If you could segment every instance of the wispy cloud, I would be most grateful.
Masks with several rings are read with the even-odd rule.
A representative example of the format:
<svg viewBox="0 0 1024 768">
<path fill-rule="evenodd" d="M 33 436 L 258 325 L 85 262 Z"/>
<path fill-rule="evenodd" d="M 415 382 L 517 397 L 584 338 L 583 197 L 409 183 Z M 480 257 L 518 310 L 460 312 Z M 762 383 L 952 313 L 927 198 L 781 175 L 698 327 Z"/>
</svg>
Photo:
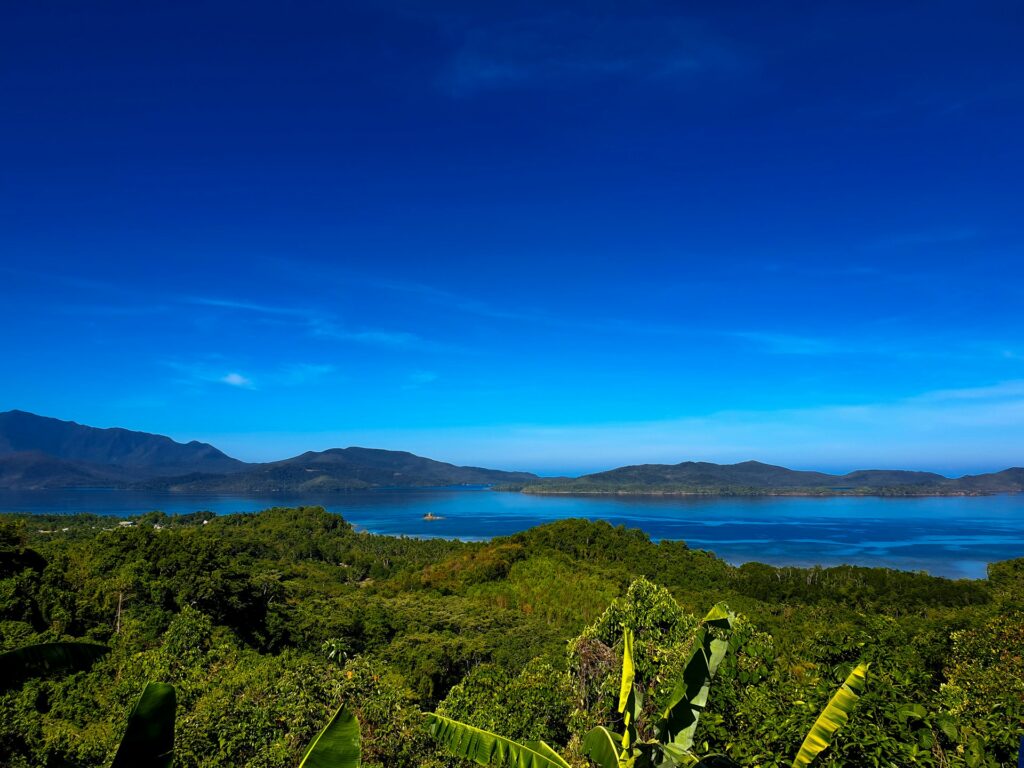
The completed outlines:
<svg viewBox="0 0 1024 768">
<path fill-rule="evenodd" d="M 403 388 L 408 390 L 421 388 L 431 384 L 438 380 L 439 376 L 436 372 L 421 370 L 412 372 L 408 377 L 406 382 Z"/>
<path fill-rule="evenodd" d="M 221 298 L 199 297 L 183 297 L 184 302 L 202 306 L 243 311 L 264 314 L 303 318 L 310 316 L 309 310 L 289 307 L 275 306 L 264 304 Z"/>
<path fill-rule="evenodd" d="M 309 329 L 311 335 L 315 336 L 365 344 L 390 347 L 404 347 L 423 344 L 423 340 L 416 334 L 398 331 L 370 330 L 356 330 L 344 327 L 336 323 L 319 319 L 310 322 Z"/>
<path fill-rule="evenodd" d="M 225 310 L 259 314 L 296 323 L 308 336 L 377 346 L 394 347 L 428 346 L 430 344 L 416 334 L 398 330 L 348 326 L 333 315 L 318 309 L 266 304 L 226 298 L 206 297 L 184 297 L 182 301 L 195 305 Z"/>
<path fill-rule="evenodd" d="M 189 387 L 196 387 L 200 385 L 221 385 L 241 389 L 255 390 L 256 386 L 252 378 L 222 365 L 220 359 L 210 359 L 210 360 L 194 362 L 175 360 L 165 360 L 161 363 L 176 372 L 178 376 L 178 382 Z"/>
<path fill-rule="evenodd" d="M 892 234 L 874 239 L 867 243 L 868 248 L 881 250 L 923 246 L 930 246 L 968 242 L 977 238 L 979 233 L 974 229 L 964 227 L 914 231 Z"/>
<path fill-rule="evenodd" d="M 444 89 L 456 96 L 487 90 L 526 86 L 556 88 L 585 81 L 613 78 L 638 78 L 675 83 L 711 73 L 734 72 L 748 65 L 735 47 L 693 20 L 677 15 L 604 14 L 558 11 L 505 23 L 496 23 L 459 30 L 461 44 L 439 81 Z"/>
<path fill-rule="evenodd" d="M 255 390 L 297 387 L 312 384 L 336 374 L 337 368 L 332 364 L 309 363 L 287 363 L 275 367 L 257 370 L 255 374 L 240 372 L 240 369 L 227 367 L 219 356 L 212 356 L 208 359 L 196 362 L 187 362 L 176 360 L 165 360 L 162 364 L 178 373 L 178 382 L 190 387 L 209 385 L 218 386 L 222 385 L 238 389 Z"/>
<path fill-rule="evenodd" d="M 991 385 L 979 387 L 937 390 L 925 393 L 912 399 L 908 402 L 937 403 L 954 403 L 960 401 L 980 401 L 999 402 L 1024 400 L 1024 380 L 1010 380 Z"/>
<path fill-rule="evenodd" d="M 825 339 L 777 333 L 751 332 L 731 332 L 727 334 L 735 338 L 753 343 L 759 347 L 761 351 L 771 354 L 786 355 L 831 355 L 843 352 L 843 347 L 835 342 Z"/>
<path fill-rule="evenodd" d="M 295 363 L 283 366 L 276 372 L 270 376 L 271 382 L 284 386 L 299 386 L 316 382 L 333 375 L 338 371 L 336 365 L 325 364 Z"/>
</svg>

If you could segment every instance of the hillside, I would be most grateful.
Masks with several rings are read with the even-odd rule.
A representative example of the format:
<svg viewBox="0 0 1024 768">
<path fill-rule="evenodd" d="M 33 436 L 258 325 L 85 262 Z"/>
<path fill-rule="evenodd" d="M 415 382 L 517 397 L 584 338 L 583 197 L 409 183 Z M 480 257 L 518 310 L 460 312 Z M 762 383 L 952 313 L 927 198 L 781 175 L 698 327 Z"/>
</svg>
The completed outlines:
<svg viewBox="0 0 1024 768">
<path fill-rule="evenodd" d="M 152 477 L 181 475 L 192 472 L 223 474 L 243 470 L 248 465 L 226 455 L 209 444 L 193 441 L 183 445 L 165 436 L 117 428 L 103 429 L 36 415 L 22 411 L 14 410 L 0 413 L 0 457 L 23 453 L 22 462 L 28 462 L 34 456 L 92 465 L 91 474 L 114 475 L 137 480 Z M 60 478 L 66 470 L 62 469 L 45 482 L 51 487 L 58 487 L 65 482 Z M 51 461 L 40 462 L 35 471 L 43 481 Z M 97 472 L 98 467 L 108 468 Z"/>
<path fill-rule="evenodd" d="M 706 750 L 729 755 L 743 766 L 790 765 L 817 711 L 825 706 L 854 662 L 871 662 L 868 691 L 845 722 L 825 764 L 831 768 L 968 766 L 962 756 L 969 746 L 991 768 L 1015 767 L 1024 713 L 1024 559 L 991 564 L 988 579 L 954 581 L 916 572 L 860 567 L 810 568 L 734 565 L 680 541 L 653 541 L 643 531 L 578 519 L 556 521 L 503 538 L 477 542 L 381 536 L 358 531 L 341 517 L 316 506 L 232 515 L 150 513 L 128 519 L 80 515 L 0 517 L 0 652 L 51 640 L 55 636 L 105 644 L 113 650 L 102 663 L 68 677 L 49 675 L 0 692 L 0 749 L 4 766 L 72 765 L 97 768 L 111 765 L 128 708 L 149 680 L 169 681 L 179 692 L 173 761 L 177 768 L 294 768 L 341 701 L 359 718 L 365 768 L 444 768 L 455 765 L 423 726 L 424 712 L 436 712 L 519 741 L 541 739 L 568 755 L 595 723 L 621 723 L 618 706 L 623 627 L 633 630 L 639 651 L 635 685 L 650 701 L 677 679 L 693 648 L 700 617 L 720 601 L 741 614 L 711 686 L 697 733 Z M 920 714 L 917 722 L 906 717 L 909 701 Z"/>
<path fill-rule="evenodd" d="M 24 451 L 0 455 L 0 489 L 17 490 L 38 490 L 52 488 L 123 487 L 131 480 L 126 474 L 111 467 L 102 467 L 60 459 L 35 451 Z"/>
<path fill-rule="evenodd" d="M 422 457 L 407 452 L 355 447 L 331 449 L 321 452 L 308 452 L 292 458 L 269 463 L 249 464 L 230 457 L 211 445 L 195 441 L 183 444 L 164 436 L 121 429 L 101 429 L 18 411 L 0 412 L 0 489 L 21 490 L 92 487 L 203 492 L 247 493 L 273 492 L 308 493 L 383 487 L 412 487 L 535 482 L 540 479 L 534 474 L 458 466 Z"/>
<path fill-rule="evenodd" d="M 255 492 L 321 492 L 381 487 L 421 487 L 471 484 L 485 485 L 499 483 L 534 482 L 540 478 L 530 473 L 509 472 L 473 467 L 463 467 L 418 456 L 408 452 L 351 447 L 320 452 L 309 452 L 282 461 L 255 465 L 248 471 L 230 476 L 183 478 L 179 481 L 170 480 L 160 483 L 171 490 L 250 493 Z"/>
<path fill-rule="evenodd" d="M 651 464 L 627 466 L 575 478 L 541 478 L 534 474 L 455 465 L 400 451 L 356 447 L 336 448 L 266 463 L 246 463 L 230 457 L 211 445 L 195 441 L 182 444 L 164 436 L 116 428 L 101 429 L 18 411 L 0 412 L 0 489 L 23 490 L 94 487 L 225 493 L 282 493 L 307 494 L 357 489 L 478 485 L 493 485 L 529 493 L 609 494 L 800 495 L 968 495 L 1024 492 L 1024 467 L 952 479 L 935 473 L 900 470 L 858 470 L 841 475 L 798 470 L 752 461 L 728 465 L 687 461 L 675 465 Z"/>
<path fill-rule="evenodd" d="M 841 475 L 795 470 L 753 461 L 725 465 L 703 462 L 684 462 L 673 465 L 652 464 L 628 466 L 571 479 L 559 479 L 526 486 L 522 489 L 527 493 L 688 494 L 758 495 L 763 494 L 803 494 L 826 495 L 851 494 L 874 495 L 945 495 L 1024 492 L 1024 469 L 1013 468 L 998 472 L 953 479 L 935 473 L 901 470 L 858 470 Z"/>
</svg>

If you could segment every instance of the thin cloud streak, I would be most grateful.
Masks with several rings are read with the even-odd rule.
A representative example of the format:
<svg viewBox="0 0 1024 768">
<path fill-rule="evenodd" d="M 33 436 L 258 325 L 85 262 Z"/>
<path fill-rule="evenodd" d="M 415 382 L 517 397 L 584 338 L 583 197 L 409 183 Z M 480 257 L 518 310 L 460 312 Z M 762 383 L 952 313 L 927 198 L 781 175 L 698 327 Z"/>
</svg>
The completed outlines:
<svg viewBox="0 0 1024 768">
<path fill-rule="evenodd" d="M 161 363 L 180 374 L 179 383 L 189 387 L 195 387 L 209 385 L 223 385 L 233 388 L 255 391 L 269 389 L 300 387 L 314 384 L 335 374 L 337 370 L 336 366 L 329 364 L 299 363 L 289 363 L 253 374 L 241 373 L 239 368 L 232 368 L 216 360 L 194 363 L 171 360 L 166 360 Z"/>
<path fill-rule="evenodd" d="M 750 69 L 750 63 L 732 44 L 690 19 L 677 14 L 625 15 L 554 12 L 515 21 L 462 28 L 458 37 L 463 41 L 438 79 L 438 88 L 456 98 L 487 91 L 515 88 L 563 88 L 587 82 L 621 79 L 656 82 L 662 85 L 688 85 L 724 75 L 732 75 Z"/>
<path fill-rule="evenodd" d="M 294 318 L 309 336 L 377 346 L 394 347 L 428 347 L 434 349 L 441 349 L 443 345 L 437 345 L 425 340 L 413 333 L 371 328 L 350 328 L 342 324 L 332 315 L 313 309 L 303 309 L 285 306 L 275 306 L 231 299 L 200 297 L 184 297 L 183 301 L 196 305 L 242 312 L 249 312 L 281 318 Z"/>
</svg>

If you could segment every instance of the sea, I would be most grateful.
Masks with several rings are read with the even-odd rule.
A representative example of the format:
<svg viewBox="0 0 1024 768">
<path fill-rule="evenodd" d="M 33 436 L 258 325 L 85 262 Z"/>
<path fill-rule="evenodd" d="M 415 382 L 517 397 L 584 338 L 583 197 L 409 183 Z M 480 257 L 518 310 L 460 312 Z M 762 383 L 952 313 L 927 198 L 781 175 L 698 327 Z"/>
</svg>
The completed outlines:
<svg viewBox="0 0 1024 768">
<path fill-rule="evenodd" d="M 159 510 L 169 514 L 208 511 L 220 514 L 253 512 L 273 506 L 319 505 L 342 516 L 359 530 L 388 535 L 486 540 L 564 518 L 584 518 L 642 530 L 653 539 L 683 540 L 692 548 L 709 550 L 732 564 L 756 561 L 779 566 L 828 566 L 850 564 L 920 571 L 951 578 L 984 578 L 989 562 L 1024 556 L 1024 495 L 899 498 L 855 497 L 675 497 L 542 496 L 492 490 L 485 487 L 357 491 L 298 497 L 283 495 L 252 496 L 138 492 L 109 490 L 0 491 L 0 512 L 54 513 L 67 514 L 82 512 L 121 517 Z"/>
</svg>

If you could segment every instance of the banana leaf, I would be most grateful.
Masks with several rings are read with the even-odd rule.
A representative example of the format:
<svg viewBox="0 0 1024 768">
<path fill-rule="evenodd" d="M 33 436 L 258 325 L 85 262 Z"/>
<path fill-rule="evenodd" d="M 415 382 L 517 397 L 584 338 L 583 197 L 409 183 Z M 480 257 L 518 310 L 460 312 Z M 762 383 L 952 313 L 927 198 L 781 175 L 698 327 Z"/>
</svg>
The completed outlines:
<svg viewBox="0 0 1024 768">
<path fill-rule="evenodd" d="M 507 766 L 511 768 L 570 768 L 569 764 L 544 742 L 519 743 L 493 733 L 432 713 L 426 713 L 427 728 L 431 735 L 454 755 L 477 762 L 482 765 Z"/>
<path fill-rule="evenodd" d="M 592 761 L 602 768 L 619 768 L 619 754 L 615 738 L 604 726 L 598 726 L 590 731 L 585 738 L 582 745 L 583 751 Z"/>
<path fill-rule="evenodd" d="M 633 692 L 633 686 L 635 678 L 635 669 L 633 649 L 634 636 L 632 631 L 628 628 L 624 630 L 623 641 L 623 667 L 620 690 L 618 710 L 621 714 L 626 711 L 628 698 Z"/>
<path fill-rule="evenodd" d="M 864 663 L 857 666 L 851 673 L 837 691 L 814 723 L 792 764 L 792 768 L 806 768 L 818 754 L 829 746 L 835 733 L 847 720 L 865 686 L 868 664 Z"/>
<path fill-rule="evenodd" d="M 126 730 L 110 768 L 137 768 L 144 766 L 155 768 L 170 768 L 173 758 L 176 699 L 174 687 L 165 683 L 149 682 L 129 718 Z"/>
<path fill-rule="evenodd" d="M 637 741 L 637 720 L 643 706 L 643 692 L 635 685 L 634 634 L 628 627 L 624 631 L 623 642 L 623 664 L 618 711 L 624 715 L 624 730 L 621 740 L 622 750 L 627 750 Z"/>
<path fill-rule="evenodd" d="M 56 673 L 68 673 L 88 669 L 97 660 L 108 653 L 110 649 L 102 645 L 78 642 L 55 642 L 27 646 L 0 654 L 0 692 L 17 687 L 30 678 Z"/>
<path fill-rule="evenodd" d="M 714 637 L 708 628 L 716 627 L 725 631 L 727 638 L 730 634 L 734 617 L 722 603 L 715 606 L 703 619 L 695 637 L 693 650 L 655 725 L 655 732 L 660 742 L 677 744 L 687 751 L 692 748 L 699 715 L 706 706 L 712 680 L 730 645 L 728 639 Z"/>
<path fill-rule="evenodd" d="M 311 743 L 298 768 L 358 768 L 360 764 L 361 754 L 359 721 L 342 705 L 336 712 L 328 724 Z"/>
</svg>

